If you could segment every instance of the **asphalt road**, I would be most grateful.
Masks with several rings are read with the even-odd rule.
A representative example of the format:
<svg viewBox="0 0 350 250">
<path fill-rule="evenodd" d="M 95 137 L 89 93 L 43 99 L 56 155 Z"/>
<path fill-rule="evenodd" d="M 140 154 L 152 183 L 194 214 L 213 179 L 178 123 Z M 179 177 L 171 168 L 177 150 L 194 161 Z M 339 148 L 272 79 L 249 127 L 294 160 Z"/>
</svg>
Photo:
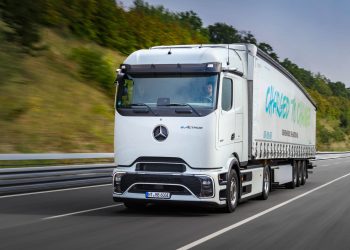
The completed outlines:
<svg viewBox="0 0 350 250">
<path fill-rule="evenodd" d="M 273 191 L 267 201 L 251 200 L 241 204 L 233 214 L 221 213 L 215 210 L 194 207 L 174 206 L 152 206 L 137 212 L 127 210 L 123 205 L 113 202 L 111 197 L 112 187 L 109 185 L 45 193 L 0 197 L 0 249 L 150 249 L 172 249 L 192 247 L 202 249 L 350 249 L 350 158 L 335 159 L 318 161 L 318 166 L 310 176 L 305 186 L 290 190 L 281 188 Z"/>
</svg>

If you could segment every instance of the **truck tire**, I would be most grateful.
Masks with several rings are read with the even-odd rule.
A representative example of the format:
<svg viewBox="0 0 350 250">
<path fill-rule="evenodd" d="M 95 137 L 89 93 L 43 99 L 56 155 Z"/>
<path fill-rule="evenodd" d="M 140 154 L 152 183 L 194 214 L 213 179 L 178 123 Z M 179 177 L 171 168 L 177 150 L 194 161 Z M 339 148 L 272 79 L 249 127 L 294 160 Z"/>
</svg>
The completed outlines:
<svg viewBox="0 0 350 250">
<path fill-rule="evenodd" d="M 264 168 L 263 173 L 263 186 L 262 193 L 260 197 L 260 199 L 264 200 L 268 199 L 269 194 L 270 192 L 271 174 L 269 166 L 266 165 Z"/>
<path fill-rule="evenodd" d="M 227 183 L 226 188 L 226 209 L 225 207 L 226 212 L 231 213 L 236 209 L 238 202 L 239 188 L 239 184 L 237 175 L 236 171 L 232 169 L 229 174 Z"/>
<path fill-rule="evenodd" d="M 297 178 L 296 187 L 299 187 L 301 184 L 302 175 L 301 166 L 301 164 L 302 166 L 301 161 L 298 160 L 296 164 L 297 174 Z"/>
<path fill-rule="evenodd" d="M 297 177 L 297 166 L 296 161 L 294 161 L 292 167 L 292 181 L 286 184 L 286 187 L 290 189 L 294 189 L 296 187 Z"/>
<path fill-rule="evenodd" d="M 305 185 L 306 181 L 306 174 L 307 176 L 306 170 L 307 172 L 306 167 L 306 161 L 302 161 L 301 165 L 302 163 L 301 171 L 302 175 L 301 180 L 301 185 Z"/>
</svg>

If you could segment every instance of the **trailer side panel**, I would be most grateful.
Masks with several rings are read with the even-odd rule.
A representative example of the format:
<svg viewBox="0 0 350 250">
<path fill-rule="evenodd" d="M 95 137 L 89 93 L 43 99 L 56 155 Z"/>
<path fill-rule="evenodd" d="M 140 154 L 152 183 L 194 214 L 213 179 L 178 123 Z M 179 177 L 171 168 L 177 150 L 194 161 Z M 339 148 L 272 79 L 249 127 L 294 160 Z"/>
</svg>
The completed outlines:
<svg viewBox="0 0 350 250">
<path fill-rule="evenodd" d="M 282 72 L 262 58 L 258 56 L 255 59 L 254 70 L 253 91 L 252 154 L 255 159 L 292 158 L 313 158 L 315 153 L 316 110 L 316 108 L 300 87 Z"/>
</svg>

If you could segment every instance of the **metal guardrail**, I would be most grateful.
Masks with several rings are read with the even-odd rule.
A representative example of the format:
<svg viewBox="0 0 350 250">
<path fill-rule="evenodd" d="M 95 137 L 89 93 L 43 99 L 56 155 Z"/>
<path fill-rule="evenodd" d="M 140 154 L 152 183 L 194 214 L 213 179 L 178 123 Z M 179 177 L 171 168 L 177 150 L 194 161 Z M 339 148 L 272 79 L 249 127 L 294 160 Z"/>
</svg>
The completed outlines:
<svg viewBox="0 0 350 250">
<path fill-rule="evenodd" d="M 23 160 L 56 160 L 75 159 L 97 159 L 110 158 L 114 158 L 114 153 L 45 153 L 37 154 L 33 153 L 35 154 L 0 154 L 0 161 Z"/>
<path fill-rule="evenodd" d="M 0 169 L 0 195 L 29 192 L 63 188 L 104 184 L 111 183 L 112 179 L 112 172 L 115 165 L 113 164 L 91 164 L 89 165 L 57 166 L 46 167 L 14 168 L 8 168 Z"/>
<path fill-rule="evenodd" d="M 324 151 L 322 152 L 318 152 L 316 153 L 321 155 L 326 154 L 349 154 L 350 152 L 350 151 L 337 151 L 339 152 L 334 151 L 330 151 L 328 152 Z"/>
<path fill-rule="evenodd" d="M 115 164 L 112 163 L 108 164 L 99 164 L 60 166 L 40 167 L 8 168 L 0 169 L 0 195 L 48 190 L 91 185 L 106 184 L 111 183 L 112 179 L 112 172 Z M 32 160 L 83 159 L 114 158 L 114 153 L 80 153 L 76 154 L 0 154 L 0 160 Z M 350 152 L 318 152 L 317 155 L 316 160 L 323 160 L 344 157 L 350 157 Z"/>
<path fill-rule="evenodd" d="M 350 151 L 346 151 L 348 152 L 317 152 L 316 159 L 317 160 L 323 160 L 339 158 L 350 157 Z"/>
</svg>

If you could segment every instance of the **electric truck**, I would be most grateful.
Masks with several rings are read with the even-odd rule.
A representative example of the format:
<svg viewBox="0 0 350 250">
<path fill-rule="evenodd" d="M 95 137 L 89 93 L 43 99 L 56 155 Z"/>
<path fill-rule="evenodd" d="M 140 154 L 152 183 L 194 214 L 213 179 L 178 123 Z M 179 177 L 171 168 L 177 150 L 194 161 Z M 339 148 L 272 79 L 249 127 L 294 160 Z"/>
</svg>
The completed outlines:
<svg viewBox="0 0 350 250">
<path fill-rule="evenodd" d="M 281 65 L 253 44 L 225 44 L 192 45 L 160 46 L 136 51 L 129 56 L 117 71 L 115 109 L 115 161 L 116 167 L 113 172 L 113 199 L 117 202 L 123 202 L 127 208 L 139 208 L 151 203 L 191 203 L 209 206 L 220 207 L 228 212 L 233 212 L 239 202 L 255 197 L 267 199 L 272 187 L 281 186 L 292 189 L 305 184 L 308 177 L 308 169 L 313 167 L 310 161 L 315 158 L 316 104 L 300 83 Z"/>
</svg>

